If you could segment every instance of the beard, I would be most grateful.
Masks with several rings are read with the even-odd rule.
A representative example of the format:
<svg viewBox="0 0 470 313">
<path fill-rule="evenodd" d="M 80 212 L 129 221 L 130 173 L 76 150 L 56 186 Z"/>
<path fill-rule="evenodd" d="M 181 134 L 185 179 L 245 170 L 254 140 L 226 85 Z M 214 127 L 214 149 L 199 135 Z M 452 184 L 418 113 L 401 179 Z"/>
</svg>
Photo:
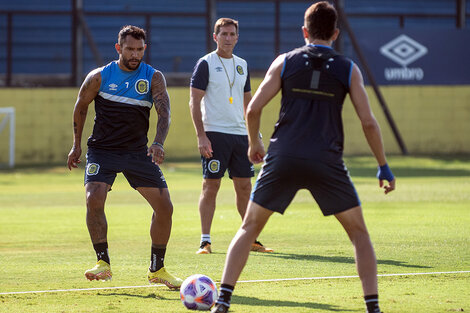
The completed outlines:
<svg viewBox="0 0 470 313">
<path fill-rule="evenodd" d="M 135 59 L 137 58 L 129 59 L 125 59 L 123 56 L 122 61 L 123 65 L 130 70 L 134 70 L 138 68 L 142 60 L 143 59 Z M 130 62 L 136 62 L 137 64 L 135 66 L 130 64 Z"/>
</svg>

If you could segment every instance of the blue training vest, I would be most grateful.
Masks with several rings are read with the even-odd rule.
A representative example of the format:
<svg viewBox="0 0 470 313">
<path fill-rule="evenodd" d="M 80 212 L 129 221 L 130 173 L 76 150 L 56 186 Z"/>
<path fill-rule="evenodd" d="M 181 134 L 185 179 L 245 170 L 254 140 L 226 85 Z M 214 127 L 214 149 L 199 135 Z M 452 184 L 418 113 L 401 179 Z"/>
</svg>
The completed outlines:
<svg viewBox="0 0 470 313">
<path fill-rule="evenodd" d="M 121 70 L 118 65 L 116 60 L 102 68 L 101 75 L 101 84 L 99 92 L 95 99 L 95 109 L 96 113 L 95 122 L 92 135 L 88 138 L 88 147 L 107 150 L 137 151 L 146 147 L 148 142 L 147 135 L 149 124 L 150 109 L 153 103 L 151 91 L 151 83 L 152 77 L 156 70 L 149 65 L 142 62 L 136 70 L 130 72 Z"/>
</svg>

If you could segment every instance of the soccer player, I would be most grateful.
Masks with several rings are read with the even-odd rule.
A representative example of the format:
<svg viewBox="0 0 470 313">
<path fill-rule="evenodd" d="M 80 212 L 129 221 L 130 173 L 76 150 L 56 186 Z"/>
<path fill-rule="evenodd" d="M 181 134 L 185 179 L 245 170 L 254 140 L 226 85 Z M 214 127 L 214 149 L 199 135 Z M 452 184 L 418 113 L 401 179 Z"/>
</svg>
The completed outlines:
<svg viewBox="0 0 470 313">
<path fill-rule="evenodd" d="M 165 179 L 159 167 L 165 158 L 164 144 L 170 125 L 170 102 L 166 87 L 166 80 L 161 72 L 142 62 L 146 46 L 145 42 L 146 34 L 144 30 L 135 26 L 127 25 L 120 30 L 115 48 L 119 55 L 119 59 L 90 72 L 81 86 L 73 113 L 74 141 L 67 162 L 69 169 L 76 168 L 80 162 L 82 134 L 89 104 L 94 100 L 96 114 L 93 132 L 88 140 L 87 161 L 84 180 L 85 186 L 87 211 L 86 220 L 88 229 L 97 258 L 96 266 L 86 271 L 85 275 L 88 280 L 109 280 L 112 276 L 108 252 L 107 229 L 107 222 L 104 208 L 107 194 L 111 189 L 117 173 L 122 172 L 131 186 L 145 198 L 153 209 L 150 232 L 152 242 L 150 266 L 148 272 L 149 283 L 162 283 L 172 289 L 180 287 L 182 280 L 168 273 L 164 266 L 164 259 L 171 230 L 173 207 Z M 147 148 L 150 109 L 154 103 L 158 117 L 156 135 L 151 145 Z"/>
<path fill-rule="evenodd" d="M 379 184 L 387 194 L 395 189 L 395 179 L 386 161 L 379 125 L 371 111 L 360 70 L 351 60 L 335 52 L 330 46 L 340 33 L 337 27 L 337 12 L 326 0 L 310 6 L 306 11 L 302 30 L 306 45 L 279 56 L 271 65 L 264 79 L 247 109 L 247 124 L 249 140 L 249 159 L 255 163 L 260 163 L 265 156 L 265 150 L 258 136 L 261 112 L 264 106 L 282 89 L 282 96 L 280 113 L 262 169 L 257 179 L 242 225 L 229 246 L 221 284 L 219 298 L 212 312 L 222 313 L 228 311 L 233 288 L 247 260 L 249 252 L 247 244 L 257 237 L 273 212 L 283 213 L 298 190 L 304 188 L 310 191 L 324 215 L 334 215 L 345 229 L 354 247 L 357 269 L 361 280 L 367 312 L 380 312 L 378 301 L 377 272 L 375 253 L 365 224 L 359 199 L 342 159 L 343 149 L 343 133 L 341 112 L 345 96 L 349 94 L 364 131 L 365 136 L 379 166 L 378 174 Z"/>
<path fill-rule="evenodd" d="M 210 231 L 216 205 L 216 198 L 224 173 L 228 169 L 229 176 L 233 181 L 236 197 L 236 205 L 241 218 L 245 214 L 251 190 L 251 179 L 254 175 L 254 166 L 247 158 L 248 140 L 244 117 L 247 105 L 251 99 L 251 88 L 247 62 L 243 59 L 233 54 L 233 50 L 239 38 L 238 21 L 228 18 L 221 18 L 216 21 L 214 28 L 213 39 L 217 45 L 217 49 L 199 59 L 194 69 L 190 85 L 190 110 L 197 137 L 199 151 L 201 155 L 203 174 L 203 181 L 199 204 L 202 236 L 197 254 L 207 254 L 212 253 Z M 274 252 L 267 248 L 254 238 L 254 242 L 249 245 L 252 251 L 265 252 Z"/>
</svg>

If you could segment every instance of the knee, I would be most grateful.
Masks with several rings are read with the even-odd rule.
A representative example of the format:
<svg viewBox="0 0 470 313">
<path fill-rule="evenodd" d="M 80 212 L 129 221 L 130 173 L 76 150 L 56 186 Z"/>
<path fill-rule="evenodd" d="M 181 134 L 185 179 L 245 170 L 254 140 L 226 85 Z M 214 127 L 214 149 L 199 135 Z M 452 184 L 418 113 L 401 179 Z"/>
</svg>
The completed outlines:
<svg viewBox="0 0 470 313">
<path fill-rule="evenodd" d="M 162 213 L 163 213 L 170 218 L 172 217 L 173 211 L 173 206 L 171 202 L 169 200 L 167 205 L 162 206 Z"/>
<path fill-rule="evenodd" d="M 364 227 L 356 227 L 358 228 L 351 229 L 349 233 L 349 236 L 351 241 L 355 246 L 357 245 L 361 245 L 370 243 L 370 237 L 368 232 L 366 228 Z"/>
<path fill-rule="evenodd" d="M 154 211 L 154 216 L 158 216 L 163 218 L 163 217 L 172 219 L 173 209 L 173 205 L 169 198 L 168 198 L 156 205 L 152 205 L 152 207 Z"/>
<path fill-rule="evenodd" d="M 243 220 L 241 228 L 246 232 L 251 233 L 257 233 L 261 232 L 262 229 L 264 225 L 265 224 L 251 216 L 247 215 L 246 214 Z"/>
<path fill-rule="evenodd" d="M 85 188 L 86 190 L 86 200 L 87 208 L 93 210 L 99 209 L 104 210 L 104 206 L 108 190 L 111 187 L 103 183 L 90 182 L 86 184 Z"/>
<path fill-rule="evenodd" d="M 103 209 L 104 207 L 105 197 L 102 195 L 96 192 L 87 192 L 86 199 L 86 203 L 88 210 L 92 210 Z"/>
<path fill-rule="evenodd" d="M 87 209 L 90 211 L 95 211 L 104 210 L 105 201 L 105 197 L 106 195 L 100 192 L 98 192 L 94 190 L 90 191 L 87 191 L 86 196 L 86 201 Z"/>
<path fill-rule="evenodd" d="M 204 179 L 202 189 L 204 197 L 205 196 L 216 196 L 220 187 L 220 180 L 212 180 Z"/>
<path fill-rule="evenodd" d="M 248 182 L 245 182 L 237 184 L 236 188 L 237 193 L 246 194 L 250 194 L 251 192 L 252 186 L 250 181 L 246 181 Z"/>
</svg>

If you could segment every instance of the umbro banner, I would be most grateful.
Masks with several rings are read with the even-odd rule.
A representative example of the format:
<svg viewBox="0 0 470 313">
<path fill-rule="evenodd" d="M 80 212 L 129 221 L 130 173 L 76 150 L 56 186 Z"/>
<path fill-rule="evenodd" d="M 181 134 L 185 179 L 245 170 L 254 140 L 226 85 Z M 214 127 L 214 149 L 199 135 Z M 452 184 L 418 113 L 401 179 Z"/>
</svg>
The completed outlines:
<svg viewBox="0 0 470 313">
<path fill-rule="evenodd" d="M 463 85 L 470 84 L 470 60 L 469 56 L 470 46 L 470 30 L 451 29 L 447 30 L 432 29 L 412 30 L 395 30 L 385 29 L 363 30 L 355 29 L 355 34 L 370 68 L 376 80 L 379 85 Z M 363 74 L 367 84 L 368 80 L 363 69 Z M 355 60 L 362 67 L 356 56 Z"/>
</svg>

